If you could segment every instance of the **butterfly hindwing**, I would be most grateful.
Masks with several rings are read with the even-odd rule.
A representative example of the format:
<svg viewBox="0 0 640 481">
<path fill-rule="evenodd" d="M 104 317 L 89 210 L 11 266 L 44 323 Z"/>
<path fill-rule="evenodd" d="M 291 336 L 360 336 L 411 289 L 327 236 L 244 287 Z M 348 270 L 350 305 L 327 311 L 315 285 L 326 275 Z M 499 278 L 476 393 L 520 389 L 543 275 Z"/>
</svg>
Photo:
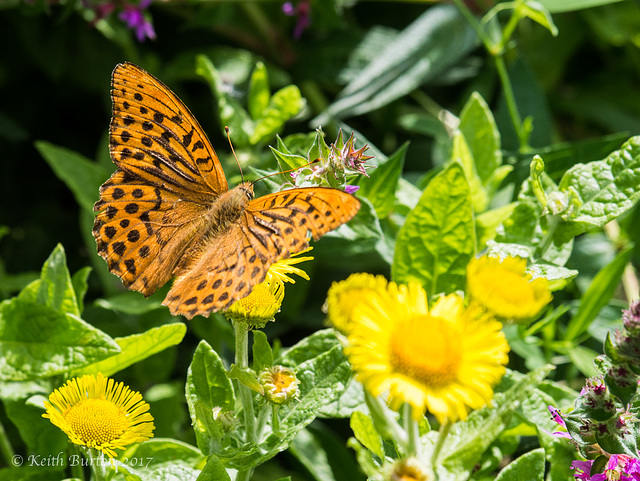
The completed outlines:
<svg viewBox="0 0 640 481">
<path fill-rule="evenodd" d="M 326 233 L 351 219 L 359 211 L 360 203 L 356 198 L 340 190 L 320 187 L 293 189 L 271 194 L 251 201 L 237 224 L 221 238 L 213 239 L 203 247 L 202 255 L 186 274 L 177 279 L 164 302 L 174 315 L 181 314 L 189 318 L 195 315 L 208 315 L 212 312 L 228 308 L 231 303 L 248 295 L 256 284 L 263 281 L 270 265 L 279 260 L 301 251 L 308 247 L 309 234 L 316 240 Z"/>
<path fill-rule="evenodd" d="M 94 223 L 93 234 L 97 242 L 98 252 L 107 262 L 110 271 L 120 277 L 126 287 L 149 295 L 169 280 L 176 264 L 190 243 L 185 234 L 196 232 L 199 219 L 200 206 L 180 200 L 174 193 L 147 184 L 143 179 L 122 170 L 118 169 L 100 189 L 101 199 L 94 205 L 94 210 L 99 211 Z"/>
<path fill-rule="evenodd" d="M 122 169 L 144 178 L 150 185 L 161 186 L 186 198 L 198 201 L 202 198 L 216 197 L 229 189 L 222 167 L 213 148 L 198 122 L 181 100 L 159 80 L 133 64 L 126 63 L 117 65 L 112 74 L 112 91 L 113 113 L 110 129 L 110 150 L 113 161 Z"/>
</svg>

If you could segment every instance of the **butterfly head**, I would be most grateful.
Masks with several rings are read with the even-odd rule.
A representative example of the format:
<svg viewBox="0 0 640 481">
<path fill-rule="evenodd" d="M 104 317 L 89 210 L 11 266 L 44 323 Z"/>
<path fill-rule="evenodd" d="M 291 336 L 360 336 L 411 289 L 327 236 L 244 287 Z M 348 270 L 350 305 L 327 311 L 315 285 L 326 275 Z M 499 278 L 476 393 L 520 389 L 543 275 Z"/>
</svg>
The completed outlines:
<svg viewBox="0 0 640 481">
<path fill-rule="evenodd" d="M 252 182 L 243 182 L 236 187 L 236 189 L 242 193 L 243 193 L 246 198 L 247 203 L 253 200 L 255 196 Z"/>
</svg>

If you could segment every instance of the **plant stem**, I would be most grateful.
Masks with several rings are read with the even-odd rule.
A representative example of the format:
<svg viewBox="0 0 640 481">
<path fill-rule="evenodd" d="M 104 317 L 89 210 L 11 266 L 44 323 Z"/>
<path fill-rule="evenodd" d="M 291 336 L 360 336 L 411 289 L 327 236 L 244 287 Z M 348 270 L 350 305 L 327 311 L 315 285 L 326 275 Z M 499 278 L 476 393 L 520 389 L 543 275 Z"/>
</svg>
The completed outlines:
<svg viewBox="0 0 640 481">
<path fill-rule="evenodd" d="M 369 392 L 365 390 L 365 400 L 373 418 L 374 424 L 383 437 L 396 440 L 401 445 L 406 447 L 408 443 L 408 439 L 407 434 L 390 415 L 388 408 L 384 406 L 380 398 L 372 396 Z"/>
<path fill-rule="evenodd" d="M 93 450 L 90 448 L 85 450 L 86 456 L 89 459 L 91 468 L 92 476 L 92 481 L 106 481 L 106 462 L 104 457 L 104 453 L 100 452 L 97 456 Z"/>
<path fill-rule="evenodd" d="M 436 480 L 438 479 L 437 475 L 437 471 L 436 467 L 439 456 L 447 436 L 448 436 L 452 423 L 447 419 L 440 425 L 439 435 L 438 439 L 433 451 L 431 459 L 431 465 Z"/>
<path fill-rule="evenodd" d="M 519 142 L 520 151 L 523 152 L 528 147 L 528 133 L 524 128 L 520 114 L 516 103 L 515 96 L 510 79 L 508 75 L 504 59 L 502 54 L 498 54 L 494 58 L 497 71 L 503 87 L 503 91 L 512 122 L 514 126 Z"/>
<path fill-rule="evenodd" d="M 547 215 L 547 231 L 534 253 L 534 259 L 539 260 L 541 259 L 551 245 L 556 228 L 560 223 L 560 217 L 557 215 Z"/>
<path fill-rule="evenodd" d="M 412 412 L 412 408 L 410 404 L 404 403 L 404 413 L 403 411 L 405 430 L 408 436 L 407 443 L 406 456 L 410 457 L 412 456 L 419 457 L 419 433 L 417 421 L 413 419 Z"/>
<path fill-rule="evenodd" d="M 236 384 L 242 405 L 245 431 L 246 435 L 245 440 L 248 443 L 256 443 L 256 419 L 253 404 L 253 396 L 251 390 L 246 386 L 238 382 Z M 248 369 L 248 327 L 246 323 L 240 322 L 234 322 L 235 340 L 235 364 L 242 369 Z M 253 470 L 250 468 L 245 470 L 239 470 L 236 477 L 236 481 L 249 481 Z"/>
</svg>

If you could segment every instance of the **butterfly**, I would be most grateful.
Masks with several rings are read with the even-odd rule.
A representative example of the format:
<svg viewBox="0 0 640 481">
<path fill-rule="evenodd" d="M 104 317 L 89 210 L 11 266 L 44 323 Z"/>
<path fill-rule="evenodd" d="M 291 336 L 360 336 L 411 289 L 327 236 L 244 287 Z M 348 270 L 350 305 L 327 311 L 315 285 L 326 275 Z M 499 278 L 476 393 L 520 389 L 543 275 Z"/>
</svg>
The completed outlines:
<svg viewBox="0 0 640 481">
<path fill-rule="evenodd" d="M 233 302 L 248 295 L 255 285 L 263 281 L 271 264 L 307 248 L 310 235 L 315 240 L 353 218 L 360 208 L 360 202 L 353 196 L 338 189 L 321 187 L 294 188 L 254 198 L 253 183 L 245 182 L 229 190 L 222 166 L 211 144 L 198 122 L 181 100 L 159 80 L 134 64 L 124 63 L 116 66 L 112 74 L 112 92 L 113 113 L 109 131 L 110 155 L 118 170 L 100 187 L 100 198 L 94 205 L 96 215 L 93 230 L 98 252 L 107 262 L 110 272 L 120 277 L 126 287 L 149 296 L 174 277 L 174 282 L 163 302 L 173 315 L 182 315 L 188 318 L 227 309 Z"/>
</svg>

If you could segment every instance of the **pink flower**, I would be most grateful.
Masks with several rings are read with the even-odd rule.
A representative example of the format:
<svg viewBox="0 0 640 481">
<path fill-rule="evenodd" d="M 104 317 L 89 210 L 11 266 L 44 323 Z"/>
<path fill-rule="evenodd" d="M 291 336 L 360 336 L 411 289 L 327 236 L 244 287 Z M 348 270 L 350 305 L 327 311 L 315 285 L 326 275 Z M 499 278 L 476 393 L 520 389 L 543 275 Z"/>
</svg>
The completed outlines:
<svg viewBox="0 0 640 481">
<path fill-rule="evenodd" d="M 359 190 L 360 186 L 346 185 L 344 190 L 345 190 L 346 193 L 352 194 Z"/>
<path fill-rule="evenodd" d="M 309 0 L 301 0 L 295 7 L 291 2 L 287 2 L 282 5 L 283 12 L 288 16 L 297 16 L 298 20 L 294 29 L 294 33 L 293 35 L 295 39 L 299 39 L 304 31 L 311 23 L 310 18 L 311 7 L 310 6 Z"/>
</svg>

